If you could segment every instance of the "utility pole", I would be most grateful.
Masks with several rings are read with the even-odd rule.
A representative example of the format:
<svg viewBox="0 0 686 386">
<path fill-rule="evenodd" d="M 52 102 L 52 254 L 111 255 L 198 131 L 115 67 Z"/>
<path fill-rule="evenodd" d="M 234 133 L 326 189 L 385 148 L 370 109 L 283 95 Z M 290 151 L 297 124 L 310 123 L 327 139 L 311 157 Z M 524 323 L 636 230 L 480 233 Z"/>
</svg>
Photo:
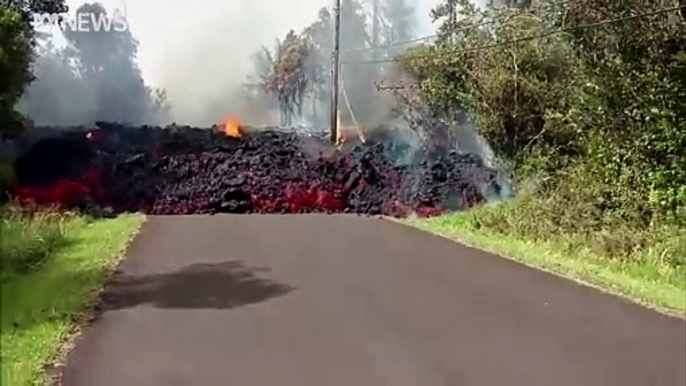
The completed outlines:
<svg viewBox="0 0 686 386">
<path fill-rule="evenodd" d="M 335 144 L 338 138 L 338 115 L 339 93 L 339 66 L 340 44 L 340 16 L 341 0 L 336 0 L 334 11 L 334 45 L 332 54 L 331 85 L 331 118 L 331 132 L 330 134 L 331 142 Z"/>
<path fill-rule="evenodd" d="M 372 46 L 374 49 L 372 53 L 372 60 L 377 60 L 379 59 L 378 55 L 378 51 L 377 47 L 378 47 L 380 43 L 379 39 L 380 29 L 380 17 L 379 12 L 380 14 L 379 0 L 372 0 L 373 17 L 372 24 Z"/>
<path fill-rule="evenodd" d="M 455 0 L 449 0 L 449 23 L 450 29 L 449 33 L 450 39 L 450 44 L 453 45 L 455 44 L 455 36 L 456 22 L 456 17 Z"/>
</svg>

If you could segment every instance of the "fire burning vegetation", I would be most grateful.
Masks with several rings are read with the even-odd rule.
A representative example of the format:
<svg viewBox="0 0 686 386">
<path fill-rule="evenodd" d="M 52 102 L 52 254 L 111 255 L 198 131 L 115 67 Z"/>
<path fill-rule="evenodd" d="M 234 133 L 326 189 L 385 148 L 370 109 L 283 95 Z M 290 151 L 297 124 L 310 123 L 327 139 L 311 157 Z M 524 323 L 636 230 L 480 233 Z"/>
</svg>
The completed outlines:
<svg viewBox="0 0 686 386">
<path fill-rule="evenodd" d="M 484 166 L 478 157 L 445 150 L 434 154 L 423 153 L 403 142 L 391 130 L 372 133 L 365 141 L 334 149 L 325 137 L 278 129 L 245 130 L 235 118 L 227 118 L 214 130 L 185 127 L 158 128 L 152 127 L 131 127 L 99 122 L 98 129 L 89 131 L 42 128 L 50 135 L 38 142 L 15 163 L 19 186 L 14 192 L 15 199 L 25 205 L 54 206 L 102 214 L 141 211 L 149 214 L 342 212 L 403 217 L 412 214 L 424 216 L 465 209 L 483 202 L 488 194 L 500 194 L 496 171 Z"/>
</svg>

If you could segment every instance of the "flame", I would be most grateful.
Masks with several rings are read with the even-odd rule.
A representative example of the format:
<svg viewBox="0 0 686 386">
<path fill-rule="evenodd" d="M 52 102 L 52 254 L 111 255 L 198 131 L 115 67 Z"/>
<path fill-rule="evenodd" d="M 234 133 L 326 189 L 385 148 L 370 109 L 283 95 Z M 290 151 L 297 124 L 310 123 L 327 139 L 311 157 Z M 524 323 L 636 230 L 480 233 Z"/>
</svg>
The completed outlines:
<svg viewBox="0 0 686 386">
<path fill-rule="evenodd" d="M 222 120 L 221 124 L 220 124 L 219 128 L 226 136 L 235 138 L 239 138 L 243 137 L 244 133 L 241 125 L 239 120 L 233 117 L 229 116 Z"/>
<path fill-rule="evenodd" d="M 353 129 L 349 127 L 345 127 L 341 124 L 340 113 L 338 110 L 337 115 L 338 126 L 337 139 L 336 143 L 338 147 L 345 145 L 353 136 L 352 131 L 355 130 L 358 138 L 363 143 L 367 142 L 363 131 L 359 125 L 355 125 Z"/>
<path fill-rule="evenodd" d="M 338 130 L 336 134 L 336 143 L 338 147 L 342 146 L 346 143 L 347 139 L 344 133 L 343 132 L 343 128 L 341 124 L 340 113 L 340 111 L 337 111 L 336 117 Z"/>
</svg>

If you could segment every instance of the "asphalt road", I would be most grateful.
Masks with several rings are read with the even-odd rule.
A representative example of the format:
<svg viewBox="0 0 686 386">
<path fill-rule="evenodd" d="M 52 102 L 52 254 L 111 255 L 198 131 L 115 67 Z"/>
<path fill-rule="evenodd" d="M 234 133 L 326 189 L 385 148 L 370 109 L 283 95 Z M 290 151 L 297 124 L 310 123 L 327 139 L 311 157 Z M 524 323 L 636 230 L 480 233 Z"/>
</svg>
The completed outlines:
<svg viewBox="0 0 686 386">
<path fill-rule="evenodd" d="M 151 217 L 133 244 L 120 271 L 107 286 L 98 318 L 77 340 L 63 373 L 62 383 L 69 386 L 227 385 L 236 386 L 404 386 L 464 385 L 581 386 L 686 385 L 686 321 L 670 318 L 598 291 L 386 220 L 351 216 L 304 215 L 300 216 L 224 216 Z"/>
</svg>

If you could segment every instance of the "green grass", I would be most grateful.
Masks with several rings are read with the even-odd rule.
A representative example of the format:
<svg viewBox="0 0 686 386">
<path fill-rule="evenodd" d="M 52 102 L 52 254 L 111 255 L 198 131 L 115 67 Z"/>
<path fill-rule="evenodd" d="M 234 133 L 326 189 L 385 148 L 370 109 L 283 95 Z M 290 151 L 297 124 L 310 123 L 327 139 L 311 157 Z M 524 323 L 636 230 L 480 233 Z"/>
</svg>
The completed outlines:
<svg viewBox="0 0 686 386">
<path fill-rule="evenodd" d="M 65 216 L 55 212 L 45 212 L 31 213 L 12 207 L 1 207 L 0 212 L 0 232 L 1 236 L 0 241 L 0 282 L 4 283 L 35 268 L 47 260 L 49 256 L 67 241 L 64 232 Z"/>
<path fill-rule="evenodd" d="M 405 222 L 427 231 L 518 261 L 526 265 L 547 270 L 626 297 L 643 304 L 664 311 L 683 315 L 686 310 L 686 257 L 683 253 L 686 248 L 686 237 L 681 229 L 670 229 L 659 235 L 653 235 L 654 242 L 623 256 L 610 254 L 607 244 L 613 244 L 600 237 L 581 237 L 560 235 L 553 231 L 548 232 L 548 237 L 533 237 L 523 231 L 522 214 L 517 212 L 517 201 L 478 208 L 471 211 L 426 219 L 410 219 Z M 603 240 L 603 248 L 598 248 L 598 240 Z M 525 218 L 529 224 L 537 219 Z M 539 222 L 546 221 L 540 217 Z"/>
<path fill-rule="evenodd" d="M 39 384 L 45 382 L 44 369 L 51 361 L 56 359 L 62 346 L 73 331 L 81 315 L 96 298 L 97 292 L 106 276 L 117 264 L 129 241 L 143 222 L 143 215 L 127 215 L 112 219 L 91 219 L 74 215 L 43 214 L 31 217 L 21 214 L 4 212 L 0 229 L 3 233 L 0 252 L 3 262 L 13 262 L 8 265 L 3 264 L 1 291 L 1 385 L 16 386 Z"/>
</svg>

